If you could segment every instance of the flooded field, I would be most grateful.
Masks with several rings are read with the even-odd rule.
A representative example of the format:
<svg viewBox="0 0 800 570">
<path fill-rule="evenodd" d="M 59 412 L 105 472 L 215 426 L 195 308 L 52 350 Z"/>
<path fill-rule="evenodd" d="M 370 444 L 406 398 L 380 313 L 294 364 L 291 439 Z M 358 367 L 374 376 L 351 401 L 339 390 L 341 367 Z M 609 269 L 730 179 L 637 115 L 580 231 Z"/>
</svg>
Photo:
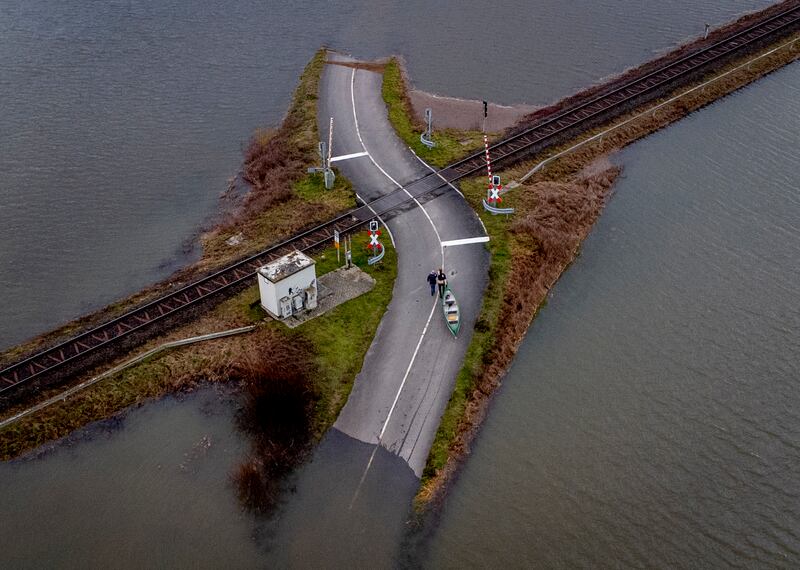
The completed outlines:
<svg viewBox="0 0 800 570">
<path fill-rule="evenodd" d="M 1 568 L 191 566 L 245 568 L 286 565 L 548 566 L 664 566 L 797 565 L 800 558 L 798 379 L 800 271 L 799 133 L 800 69 L 796 64 L 627 149 L 617 160 L 626 168 L 607 210 L 533 327 L 494 405 L 483 433 L 429 540 L 409 554 L 403 540 L 408 504 L 417 480 L 392 454 L 379 454 L 364 486 L 358 481 L 373 450 L 336 432 L 330 432 L 311 461 L 290 482 L 291 491 L 272 519 L 260 518 L 241 510 L 229 474 L 249 445 L 235 425 L 236 400 L 212 390 L 146 405 L 117 422 L 94 426 L 36 459 L 3 464 Z M 279 122 L 301 69 L 322 43 L 365 57 L 404 54 L 417 87 L 456 96 L 541 104 L 636 64 L 713 24 L 768 2 L 669 3 L 604 0 L 567 6 L 557 2 L 486 4 L 359 3 L 267 6 L 233 2 L 198 6 L 180 2 L 117 2 L 101 6 L 16 3 L 0 7 L 0 145 L 0 292 L 0 347 L 10 345 L 166 276 L 193 256 L 192 238 L 216 208 L 218 196 L 239 166 L 241 146 L 255 127 Z M 488 22 L 503 32 L 495 42 L 479 42 Z"/>
</svg>

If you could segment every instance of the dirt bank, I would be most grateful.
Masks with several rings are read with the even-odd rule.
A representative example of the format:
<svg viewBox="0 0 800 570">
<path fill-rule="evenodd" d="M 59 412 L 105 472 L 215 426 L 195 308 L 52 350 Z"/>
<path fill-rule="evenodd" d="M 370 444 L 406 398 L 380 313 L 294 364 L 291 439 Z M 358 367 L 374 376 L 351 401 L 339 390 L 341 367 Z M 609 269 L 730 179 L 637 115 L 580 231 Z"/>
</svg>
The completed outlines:
<svg viewBox="0 0 800 570">
<path fill-rule="evenodd" d="M 423 124 L 425 120 L 424 114 L 425 108 L 430 108 L 432 112 L 434 130 L 438 128 L 468 131 L 481 131 L 483 121 L 483 101 L 461 99 L 436 95 L 411 88 L 408 95 L 413 109 L 415 120 Z M 500 132 L 512 127 L 523 117 L 535 111 L 538 107 L 527 105 L 504 106 L 489 102 L 486 123 L 486 132 Z"/>
</svg>

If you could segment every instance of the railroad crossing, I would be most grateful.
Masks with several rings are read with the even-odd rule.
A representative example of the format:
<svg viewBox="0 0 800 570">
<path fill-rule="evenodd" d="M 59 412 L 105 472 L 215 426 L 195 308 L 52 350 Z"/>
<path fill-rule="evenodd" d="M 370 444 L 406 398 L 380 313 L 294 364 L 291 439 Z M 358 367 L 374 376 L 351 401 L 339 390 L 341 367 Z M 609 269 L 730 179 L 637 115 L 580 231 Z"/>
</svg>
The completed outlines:
<svg viewBox="0 0 800 570">
<path fill-rule="evenodd" d="M 99 326 L 39 352 L 0 370 L 0 395 L 8 405 L 19 389 L 37 380 L 50 381 L 86 368 L 98 359 L 97 352 L 112 353 L 124 339 L 127 345 L 143 342 L 156 328 L 152 325 L 173 319 L 190 308 L 221 299 L 224 292 L 251 278 L 259 267 L 293 250 L 309 251 L 331 240 L 333 232 L 348 233 L 360 228 L 376 215 L 387 218 L 433 196 L 448 193 L 454 182 L 479 172 L 485 166 L 483 152 L 478 152 L 437 172 L 418 172 L 416 180 L 403 180 L 403 187 L 381 196 L 368 199 L 365 205 L 319 226 L 307 230 L 224 269 Z M 795 2 L 784 11 L 755 22 L 744 29 L 700 46 L 681 57 L 661 62 L 655 69 L 622 82 L 612 82 L 593 91 L 591 95 L 578 98 L 570 105 L 541 117 L 522 130 L 490 146 L 494 164 L 508 165 L 624 113 L 700 76 L 708 69 L 787 35 L 800 27 L 800 6 Z M 328 149 L 326 168 L 338 158 L 345 165 L 347 156 L 333 157 Z M 366 157 L 362 149 L 350 154 Z"/>
</svg>

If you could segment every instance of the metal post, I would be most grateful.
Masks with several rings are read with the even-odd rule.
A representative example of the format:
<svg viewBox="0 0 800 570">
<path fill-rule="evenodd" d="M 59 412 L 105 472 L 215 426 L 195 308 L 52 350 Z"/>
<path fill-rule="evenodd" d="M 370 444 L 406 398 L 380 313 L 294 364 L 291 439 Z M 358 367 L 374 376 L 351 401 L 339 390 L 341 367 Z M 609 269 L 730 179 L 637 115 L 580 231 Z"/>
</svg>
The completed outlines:
<svg viewBox="0 0 800 570">
<path fill-rule="evenodd" d="M 329 144 L 322 140 L 318 144 L 318 151 L 320 155 L 321 163 L 321 167 L 311 167 L 307 169 L 308 173 L 322 173 L 326 189 L 332 189 L 335 181 L 335 175 L 333 171 L 330 167 L 332 142 L 332 134 L 329 138 Z"/>
<path fill-rule="evenodd" d="M 487 171 L 489 183 L 490 185 L 492 181 L 492 175 L 490 158 L 489 151 L 488 138 L 484 133 L 485 156 L 487 167 Z"/>
<path fill-rule="evenodd" d="M 327 159 L 325 163 L 325 168 L 330 168 L 330 164 L 332 155 L 332 143 L 333 125 L 334 119 L 332 116 L 330 119 L 329 129 L 328 150 Z"/>
<path fill-rule="evenodd" d="M 427 126 L 426 131 L 420 136 L 420 140 L 423 144 L 429 148 L 433 148 L 436 146 L 432 139 L 432 110 L 429 108 L 425 108 L 425 115 Z"/>
<path fill-rule="evenodd" d="M 331 116 L 329 126 L 328 151 L 326 157 L 323 157 L 323 172 L 325 188 L 329 190 L 333 188 L 335 180 L 335 175 L 330 166 L 332 154 L 332 148 L 333 124 L 334 120 Z"/>
</svg>

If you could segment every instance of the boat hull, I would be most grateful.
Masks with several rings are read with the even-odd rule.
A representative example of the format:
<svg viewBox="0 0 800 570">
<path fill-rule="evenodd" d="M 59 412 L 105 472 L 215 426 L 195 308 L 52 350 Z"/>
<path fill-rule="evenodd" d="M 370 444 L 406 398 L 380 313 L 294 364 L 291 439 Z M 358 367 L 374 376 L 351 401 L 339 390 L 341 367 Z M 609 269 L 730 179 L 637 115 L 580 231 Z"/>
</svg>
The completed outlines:
<svg viewBox="0 0 800 570">
<path fill-rule="evenodd" d="M 442 308 L 446 324 L 454 337 L 458 334 L 461 324 L 460 308 L 454 294 L 449 287 L 446 287 L 441 298 Z"/>
</svg>

